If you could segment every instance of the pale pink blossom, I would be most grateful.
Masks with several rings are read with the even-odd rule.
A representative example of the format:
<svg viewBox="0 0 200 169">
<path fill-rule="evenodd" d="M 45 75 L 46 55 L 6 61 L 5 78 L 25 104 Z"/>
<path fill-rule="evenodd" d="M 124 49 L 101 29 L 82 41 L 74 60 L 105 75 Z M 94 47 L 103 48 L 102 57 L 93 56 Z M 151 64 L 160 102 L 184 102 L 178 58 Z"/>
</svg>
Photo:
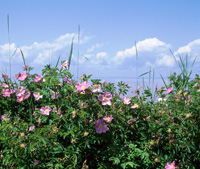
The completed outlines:
<svg viewBox="0 0 200 169">
<path fill-rule="evenodd" d="M 101 90 L 101 86 L 97 84 L 94 84 L 93 87 L 92 91 L 93 93 L 96 92 L 100 92 Z"/>
<path fill-rule="evenodd" d="M 18 96 L 18 97 L 22 95 L 26 92 L 26 88 L 22 87 L 24 86 L 19 86 L 17 90 L 16 91 L 16 96 Z"/>
<path fill-rule="evenodd" d="M 39 75 L 35 75 L 35 79 L 34 80 L 35 82 L 39 82 L 41 79 L 41 75 L 37 74 Z"/>
<path fill-rule="evenodd" d="M 69 63 L 66 61 L 64 61 L 61 65 L 62 68 L 65 68 L 69 66 Z"/>
<path fill-rule="evenodd" d="M 129 98 L 124 97 L 122 100 L 123 103 L 128 105 L 129 104 L 130 104 L 131 99 Z"/>
<path fill-rule="evenodd" d="M 3 94 L 3 97 L 10 97 L 10 93 L 11 94 L 9 89 L 3 89 L 1 93 Z"/>
<path fill-rule="evenodd" d="M 49 115 L 49 113 L 52 109 L 48 106 L 44 106 L 46 107 L 41 107 L 40 112 L 41 110 L 41 114 L 45 115 Z"/>
<path fill-rule="evenodd" d="M 23 94 L 18 97 L 17 98 L 17 102 L 22 102 L 24 99 L 24 94 Z"/>
<path fill-rule="evenodd" d="M 103 117 L 103 121 L 104 120 L 107 122 L 111 122 L 113 118 L 112 115 L 110 116 L 107 115 Z"/>
<path fill-rule="evenodd" d="M 10 79 L 7 77 L 9 76 L 2 73 L 2 77 L 8 79 Z"/>
<path fill-rule="evenodd" d="M 175 161 L 171 162 L 173 163 L 167 163 L 167 166 L 165 166 L 165 169 L 175 169 Z"/>
<path fill-rule="evenodd" d="M 71 80 L 70 82 L 66 76 L 63 80 L 69 84 L 70 86 L 71 84 Z"/>
<path fill-rule="evenodd" d="M 95 128 L 97 133 L 105 133 L 110 129 L 108 128 L 106 123 L 103 123 L 100 119 L 96 121 L 95 122 Z"/>
<path fill-rule="evenodd" d="M 7 85 L 9 84 L 3 83 L 2 82 L 2 87 L 7 88 L 10 86 L 11 86 L 11 84 Z"/>
<path fill-rule="evenodd" d="M 24 99 L 26 99 L 30 97 L 30 91 L 29 91 L 25 93 L 25 95 Z"/>
<path fill-rule="evenodd" d="M 36 98 L 34 99 L 38 101 L 40 98 L 43 98 L 43 95 L 40 95 L 40 93 L 33 93 L 33 96 Z"/>
<path fill-rule="evenodd" d="M 1 116 L 1 120 L 4 121 L 5 120 L 9 120 L 11 118 L 7 118 L 7 114 L 5 114 Z"/>
<path fill-rule="evenodd" d="M 23 94 L 18 97 L 17 98 L 17 102 L 21 102 L 30 97 L 30 92 L 29 91 L 27 92 L 24 94 Z"/>
<path fill-rule="evenodd" d="M 168 94 L 172 92 L 173 88 L 171 87 L 167 89 L 166 93 Z"/>
<path fill-rule="evenodd" d="M 139 107 L 138 104 L 135 103 L 132 107 L 131 105 L 131 108 L 135 109 Z"/>
<path fill-rule="evenodd" d="M 16 76 L 15 74 L 16 80 L 17 78 L 20 82 L 21 81 L 25 80 L 28 75 L 26 72 L 21 73 L 20 71 Z"/>
<path fill-rule="evenodd" d="M 16 90 L 15 89 L 11 89 L 10 92 L 12 94 L 16 92 Z"/>
<path fill-rule="evenodd" d="M 26 64 L 22 66 L 26 71 L 29 67 L 29 66 L 30 65 Z"/>
<path fill-rule="evenodd" d="M 85 90 L 88 89 L 88 88 L 90 84 L 85 81 L 81 83 L 82 84 L 78 83 L 76 85 L 76 91 L 74 92 L 81 92 L 85 93 Z"/>
<path fill-rule="evenodd" d="M 29 131 L 33 131 L 35 127 L 34 125 L 30 127 L 29 130 Z"/>
<path fill-rule="evenodd" d="M 40 161 L 41 160 L 35 160 L 34 163 L 34 165 L 38 165 Z"/>
<path fill-rule="evenodd" d="M 112 96 L 110 92 L 104 92 L 102 96 L 102 94 L 100 94 L 98 99 L 100 99 L 98 100 L 102 102 L 102 105 L 112 105 L 111 101 L 109 100 L 112 99 Z"/>
</svg>

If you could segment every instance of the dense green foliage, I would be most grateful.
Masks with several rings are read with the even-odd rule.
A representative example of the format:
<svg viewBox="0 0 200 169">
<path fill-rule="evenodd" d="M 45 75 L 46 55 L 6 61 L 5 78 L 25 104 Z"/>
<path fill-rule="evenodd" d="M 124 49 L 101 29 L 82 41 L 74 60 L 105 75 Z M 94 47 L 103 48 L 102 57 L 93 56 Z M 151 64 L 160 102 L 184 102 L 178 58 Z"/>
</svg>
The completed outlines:
<svg viewBox="0 0 200 169">
<path fill-rule="evenodd" d="M 200 98 L 200 79 L 198 75 L 192 80 L 188 79 L 186 85 L 182 88 L 180 82 L 184 80 L 184 76 L 174 74 L 169 77 L 170 83 L 164 87 L 155 91 L 157 98 L 163 98 L 163 100 L 158 102 L 154 102 L 151 93 L 149 89 L 143 90 L 139 88 L 126 104 L 123 100 L 129 89 L 128 85 L 120 81 L 117 87 L 112 83 L 102 82 L 98 79 L 91 80 L 90 86 L 83 91 L 77 91 L 77 83 L 67 68 L 52 67 L 48 64 L 42 71 L 42 76 L 39 81 L 35 80 L 38 75 L 29 73 L 32 68 L 23 68 L 28 76 L 22 80 L 12 80 L 4 75 L 0 83 L 0 113 L 1 117 L 0 128 L 0 164 L 1 168 L 48 168 L 92 168 L 107 169 L 118 168 L 148 168 L 146 169 L 163 168 L 169 162 L 175 161 L 176 167 L 194 169 L 200 167 L 200 106 L 199 102 Z M 95 126 L 95 122 L 99 119 L 106 124 L 109 129 L 106 132 L 98 133 Z M 108 92 L 112 95 L 111 104 L 103 105 L 99 98 L 104 92 Z M 26 93 L 30 92 L 30 96 L 25 97 L 18 101 L 17 91 L 20 86 L 24 86 Z M 52 109 L 48 115 L 42 114 L 41 108 L 47 106 Z M 81 82 L 88 82 L 91 76 L 82 76 Z M 112 116 L 112 121 L 108 122 L 102 119 L 107 115 Z M 37 100 L 33 93 L 39 93 L 44 96 Z M 102 90 L 94 92 L 92 90 L 99 84 Z M 6 89 L 16 91 L 9 95 L 5 94 Z M 171 91 L 165 92 L 171 87 Z M 9 87 L 4 87 L 6 83 Z"/>
</svg>

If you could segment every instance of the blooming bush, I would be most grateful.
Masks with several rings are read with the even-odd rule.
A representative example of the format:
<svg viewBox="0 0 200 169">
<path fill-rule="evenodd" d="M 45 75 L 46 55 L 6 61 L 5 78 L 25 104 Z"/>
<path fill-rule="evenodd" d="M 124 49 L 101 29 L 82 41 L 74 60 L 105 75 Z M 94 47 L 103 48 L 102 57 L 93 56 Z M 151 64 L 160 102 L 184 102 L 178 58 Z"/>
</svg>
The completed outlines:
<svg viewBox="0 0 200 169">
<path fill-rule="evenodd" d="M 174 74 L 168 78 L 171 80 L 169 85 L 160 89 L 156 90 L 157 97 L 162 99 L 158 102 L 152 102 L 152 95 L 148 89 L 143 91 L 140 86 L 135 92 L 135 97 L 126 97 L 129 86 L 122 82 L 118 82 L 118 88 L 112 83 L 102 82 L 98 79 L 94 79 L 89 83 L 90 76 L 84 76 L 80 82 L 75 81 L 68 69 L 69 63 L 65 61 L 61 63 L 61 68 L 55 67 L 48 65 L 42 70 L 42 75 L 29 73 L 33 69 L 25 64 L 23 73 L 18 73 L 15 77 L 16 79 L 12 80 L 6 75 L 2 74 L 2 79 L 0 82 L 0 113 L 1 117 L 0 130 L 0 163 L 2 168 L 94 168 L 153 168 L 198 168 L 200 165 L 200 133 L 199 129 L 200 123 L 200 106 L 199 102 L 200 96 L 200 79 L 197 74 L 195 79 L 187 82 L 187 87 L 177 86 L 176 79 L 182 78 Z"/>
</svg>

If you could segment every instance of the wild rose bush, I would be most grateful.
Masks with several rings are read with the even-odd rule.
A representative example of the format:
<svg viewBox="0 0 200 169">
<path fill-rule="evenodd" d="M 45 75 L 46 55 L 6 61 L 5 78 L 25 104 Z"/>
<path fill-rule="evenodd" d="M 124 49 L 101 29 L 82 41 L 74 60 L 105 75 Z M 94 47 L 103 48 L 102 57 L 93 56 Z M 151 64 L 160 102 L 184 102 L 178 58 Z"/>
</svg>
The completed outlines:
<svg viewBox="0 0 200 169">
<path fill-rule="evenodd" d="M 200 165 L 200 106 L 199 102 L 200 98 L 200 78 L 196 74 L 195 80 L 187 81 L 187 85 L 181 86 L 180 82 L 185 80 L 182 76 L 173 75 L 169 77 L 170 81 L 169 85 L 160 89 L 156 90 L 157 97 L 162 99 L 158 102 L 154 102 L 150 89 L 146 89 L 142 92 L 140 86 L 135 92 L 135 97 L 125 97 L 130 86 L 120 81 L 117 87 L 112 83 L 102 82 L 98 79 L 91 80 L 91 84 L 88 83 L 91 76 L 83 76 L 80 82 L 75 81 L 68 69 L 69 63 L 64 60 L 59 68 L 48 65 L 42 70 L 42 74 L 30 74 L 32 68 L 25 64 L 23 72 L 19 72 L 12 81 L 7 75 L 3 74 L 0 83 L 0 113 L 1 117 L 0 130 L 0 163 L 1 168 L 90 168 L 153 168 L 198 168 Z"/>
</svg>

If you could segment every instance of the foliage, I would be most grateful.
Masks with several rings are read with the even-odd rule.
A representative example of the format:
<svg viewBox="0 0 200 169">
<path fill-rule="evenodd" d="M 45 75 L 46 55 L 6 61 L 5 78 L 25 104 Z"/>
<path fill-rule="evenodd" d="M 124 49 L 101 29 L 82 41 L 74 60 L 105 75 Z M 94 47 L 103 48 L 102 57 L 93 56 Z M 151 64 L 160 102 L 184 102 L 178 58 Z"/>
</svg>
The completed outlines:
<svg viewBox="0 0 200 169">
<path fill-rule="evenodd" d="M 66 60 L 60 70 L 57 63 L 55 67 L 48 65 L 42 70 L 42 76 L 29 73 L 33 68 L 25 66 L 24 69 L 28 76 L 24 79 L 20 81 L 18 76 L 16 80 L 12 80 L 3 74 L 3 78 L 0 82 L 0 113 L 1 117 L 0 128 L 0 163 L 2 168 L 57 168 L 97 168 L 101 169 L 106 168 L 150 168 L 163 168 L 168 163 L 175 161 L 176 167 L 181 168 L 198 168 L 200 165 L 200 152 L 199 148 L 200 134 L 200 107 L 199 103 L 200 95 L 200 79 L 197 74 L 194 80 L 187 79 L 187 81 L 182 79 L 183 87 L 176 86 L 178 81 L 187 76 L 177 76 L 174 74 L 169 77 L 170 84 L 160 89 L 156 90 L 157 97 L 163 98 L 163 101 L 157 102 L 152 102 L 152 95 L 150 89 L 145 90 L 142 94 L 140 89 L 137 90 L 134 97 L 124 98 L 130 86 L 122 82 L 118 82 L 118 88 L 112 83 L 102 82 L 98 79 L 91 80 L 91 85 L 87 86 L 91 76 L 82 76 L 80 83 L 76 82 L 68 69 Z M 100 119 L 108 130 L 105 130 L 101 133 L 97 133 L 97 126 L 95 122 Z M 26 88 L 24 93 L 19 90 L 19 86 Z M 172 91 L 166 93 L 167 87 L 173 87 Z M 20 91 L 23 97 L 19 100 Z M 105 117 L 110 117 L 106 122 Z"/>
</svg>

